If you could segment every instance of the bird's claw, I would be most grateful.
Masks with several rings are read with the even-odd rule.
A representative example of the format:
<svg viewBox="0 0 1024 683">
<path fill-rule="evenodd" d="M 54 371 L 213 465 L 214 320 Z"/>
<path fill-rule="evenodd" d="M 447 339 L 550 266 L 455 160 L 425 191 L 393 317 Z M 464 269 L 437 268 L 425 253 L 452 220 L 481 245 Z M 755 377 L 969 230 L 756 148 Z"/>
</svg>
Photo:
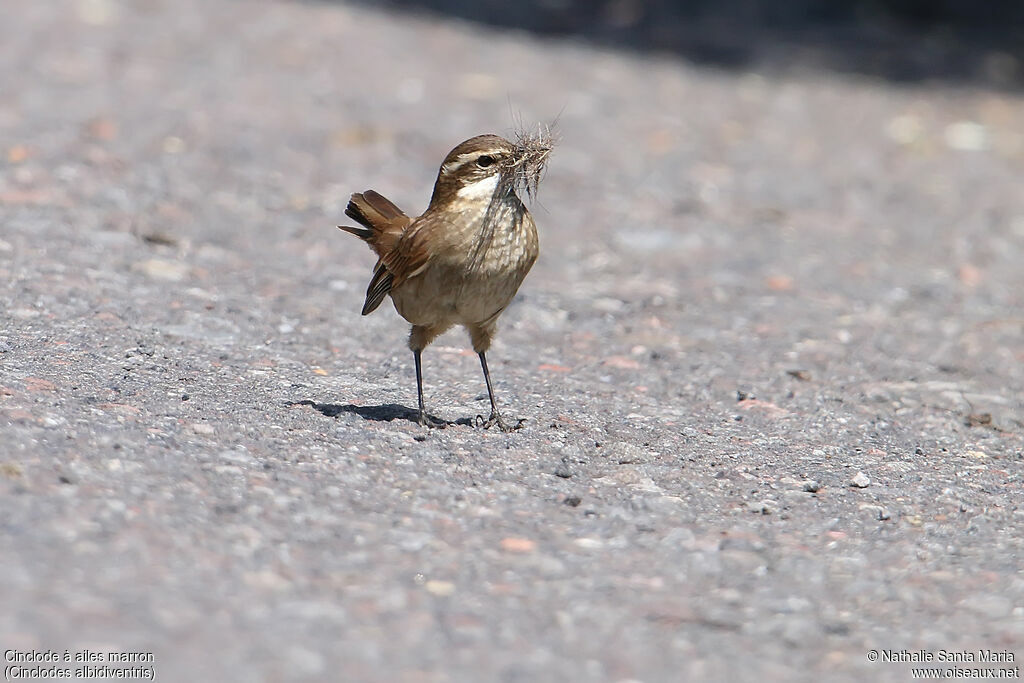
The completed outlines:
<svg viewBox="0 0 1024 683">
<path fill-rule="evenodd" d="M 420 412 L 417 421 L 419 425 L 430 428 L 442 429 L 448 426 L 449 422 L 429 416 L 426 412 Z"/>
<path fill-rule="evenodd" d="M 497 425 L 502 432 L 508 433 L 520 429 L 524 423 L 526 419 L 518 419 L 514 425 L 506 422 L 498 412 L 494 410 L 488 419 L 484 420 L 483 416 L 478 414 L 475 419 L 475 426 L 487 429 L 493 426 Z"/>
</svg>

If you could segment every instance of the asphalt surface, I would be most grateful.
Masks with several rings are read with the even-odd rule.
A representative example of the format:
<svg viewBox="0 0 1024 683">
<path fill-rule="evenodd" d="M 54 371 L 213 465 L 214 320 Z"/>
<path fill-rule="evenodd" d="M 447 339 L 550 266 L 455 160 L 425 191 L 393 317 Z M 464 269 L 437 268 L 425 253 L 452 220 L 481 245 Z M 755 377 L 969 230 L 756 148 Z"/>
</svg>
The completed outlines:
<svg viewBox="0 0 1024 683">
<path fill-rule="evenodd" d="M 179 0 L 13 0 L 0 27 L 0 646 L 7 652 L 149 652 L 158 681 L 912 681 L 910 664 L 868 660 L 873 651 L 1007 651 L 1019 666 L 1024 653 L 1022 474 L 1024 470 L 1024 99 L 972 87 L 898 85 L 820 73 L 701 70 L 679 60 L 340 4 Z M 367 319 L 358 315 L 373 259 L 361 243 L 335 229 L 349 193 L 374 187 L 411 213 L 424 208 L 440 159 L 463 138 L 557 117 L 562 137 L 535 207 L 543 251 L 488 356 L 502 407 L 526 426 L 509 435 L 468 425 L 488 408 L 480 369 L 463 333 L 448 333 L 424 353 L 427 398 L 434 414 L 464 423 L 428 432 L 411 421 L 416 389 L 405 324 L 387 304 Z"/>
</svg>

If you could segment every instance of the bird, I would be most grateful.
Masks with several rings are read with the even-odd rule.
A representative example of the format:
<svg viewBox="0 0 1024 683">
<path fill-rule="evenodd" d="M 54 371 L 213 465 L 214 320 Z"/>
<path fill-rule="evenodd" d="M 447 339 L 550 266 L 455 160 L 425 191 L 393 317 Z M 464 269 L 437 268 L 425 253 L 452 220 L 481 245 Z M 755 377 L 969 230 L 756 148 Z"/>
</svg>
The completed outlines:
<svg viewBox="0 0 1024 683">
<path fill-rule="evenodd" d="M 475 423 L 486 428 L 496 426 L 506 433 L 520 428 L 525 420 L 507 421 L 498 410 L 486 356 L 496 333 L 498 319 L 512 301 L 539 254 L 539 241 L 535 221 L 516 190 L 525 191 L 529 199 L 535 195 L 553 143 L 551 133 L 540 128 L 537 135 L 518 132 L 515 143 L 494 134 L 477 135 L 455 146 L 441 163 L 427 209 L 419 217 L 410 217 L 384 196 L 372 190 L 352 194 L 344 213 L 360 225 L 337 227 L 365 241 L 377 257 L 362 309 L 362 316 L 374 312 L 388 295 L 399 315 L 411 324 L 408 344 L 414 355 L 418 405 L 417 423 L 427 427 L 444 427 L 450 423 L 431 416 L 425 408 L 422 374 L 422 352 L 434 339 L 455 325 L 464 326 L 480 362 L 492 410 L 487 420 L 478 415 Z"/>
</svg>

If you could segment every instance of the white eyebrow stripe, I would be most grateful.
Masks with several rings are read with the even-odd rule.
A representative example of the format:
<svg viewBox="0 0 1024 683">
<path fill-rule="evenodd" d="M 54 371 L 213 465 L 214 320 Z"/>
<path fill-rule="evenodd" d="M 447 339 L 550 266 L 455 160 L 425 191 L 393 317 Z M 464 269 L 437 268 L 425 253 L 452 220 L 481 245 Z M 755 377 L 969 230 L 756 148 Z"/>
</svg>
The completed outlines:
<svg viewBox="0 0 1024 683">
<path fill-rule="evenodd" d="M 455 160 L 451 161 L 444 165 L 446 172 L 451 172 L 457 169 L 476 158 L 476 153 L 464 153 L 457 156 Z"/>
<path fill-rule="evenodd" d="M 464 153 L 458 155 L 456 159 L 442 165 L 444 172 L 449 174 L 469 162 L 474 161 L 481 156 L 486 155 L 497 157 L 502 156 L 506 151 L 501 148 L 491 148 L 489 149 L 482 149 Z"/>
</svg>

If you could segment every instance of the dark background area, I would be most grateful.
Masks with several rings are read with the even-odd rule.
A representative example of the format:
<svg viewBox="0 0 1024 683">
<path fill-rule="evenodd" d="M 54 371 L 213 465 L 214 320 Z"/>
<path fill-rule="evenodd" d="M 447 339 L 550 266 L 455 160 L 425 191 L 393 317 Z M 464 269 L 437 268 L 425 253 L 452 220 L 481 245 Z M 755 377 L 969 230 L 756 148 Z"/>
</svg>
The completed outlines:
<svg viewBox="0 0 1024 683">
<path fill-rule="evenodd" d="M 827 0 L 686 0 L 532 0 L 510 3 L 500 0 L 395 0 L 365 4 L 447 15 L 494 26 L 524 30 L 546 36 L 574 36 L 602 44 L 650 52 L 671 52 L 699 64 L 729 68 L 816 68 L 863 75 L 901 82 L 939 81 L 973 83 L 989 87 L 1019 89 L 1024 83 L 1024 69 L 1021 65 L 1024 42 L 1024 3 L 1011 0 L 980 2 L 961 0 L 863 0 L 859 2 L 835 2 Z"/>
</svg>

